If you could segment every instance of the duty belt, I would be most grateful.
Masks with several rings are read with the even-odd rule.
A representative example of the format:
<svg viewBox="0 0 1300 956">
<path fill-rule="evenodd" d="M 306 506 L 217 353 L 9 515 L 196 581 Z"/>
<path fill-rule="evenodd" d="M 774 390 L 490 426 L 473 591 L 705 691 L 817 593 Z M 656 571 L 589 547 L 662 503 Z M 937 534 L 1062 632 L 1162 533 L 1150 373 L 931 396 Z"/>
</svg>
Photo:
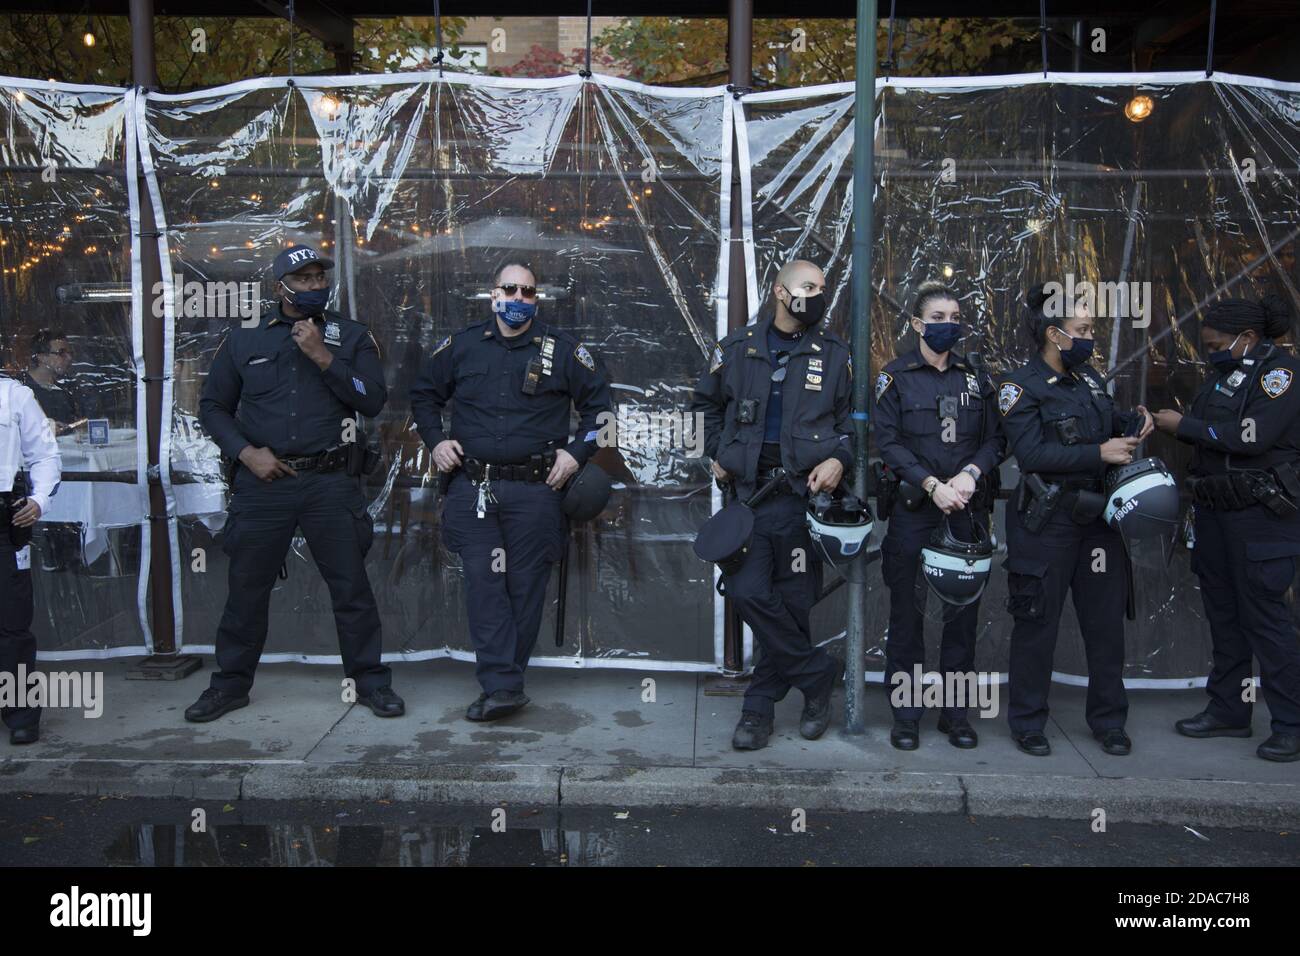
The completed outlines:
<svg viewBox="0 0 1300 956">
<path fill-rule="evenodd" d="M 534 456 L 529 462 L 504 464 L 487 462 L 467 457 L 464 461 L 464 472 L 471 482 L 510 480 L 529 482 L 545 482 L 555 461 L 555 453 Z"/>
<path fill-rule="evenodd" d="M 280 457 L 280 461 L 295 471 L 311 471 L 328 472 L 343 469 L 347 466 L 348 448 L 339 446 L 316 455 L 297 457 Z"/>
<path fill-rule="evenodd" d="M 1208 476 L 1190 476 L 1188 480 L 1189 490 L 1196 504 L 1209 509 L 1227 511 L 1242 510 L 1260 503 L 1278 517 L 1286 517 L 1297 512 L 1296 496 L 1285 493 L 1293 490 L 1295 472 L 1288 464 L 1277 469 L 1287 469 L 1286 473 L 1280 474 L 1276 471 L 1254 470 L 1231 471 L 1225 474 Z"/>
</svg>

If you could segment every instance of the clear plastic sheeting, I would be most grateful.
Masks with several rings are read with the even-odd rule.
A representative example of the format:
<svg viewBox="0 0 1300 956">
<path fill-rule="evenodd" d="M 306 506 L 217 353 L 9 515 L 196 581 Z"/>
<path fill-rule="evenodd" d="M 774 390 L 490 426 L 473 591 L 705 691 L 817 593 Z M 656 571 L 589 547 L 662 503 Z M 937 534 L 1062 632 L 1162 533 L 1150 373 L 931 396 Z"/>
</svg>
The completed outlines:
<svg viewBox="0 0 1300 956">
<path fill-rule="evenodd" d="M 1019 366 L 1033 351 L 1020 319 L 1024 291 L 1036 282 L 1095 283 L 1098 364 L 1108 370 L 1118 405 L 1186 409 L 1205 371 L 1196 349 L 1200 313 L 1208 297 L 1280 293 L 1300 312 L 1296 255 L 1300 221 L 1300 92 L 1295 85 L 1203 74 L 1108 76 L 1048 76 L 968 80 L 892 80 L 877 87 L 876 170 L 872 369 L 915 347 L 907 319 L 917 285 L 934 277 L 955 287 L 972 334 L 963 344 L 995 373 Z M 827 268 L 833 328 L 849 335 L 853 109 L 852 85 L 746 96 L 743 100 L 741 173 L 754 215 L 750 275 L 765 302 L 780 263 L 801 256 Z M 1149 540 L 1134 547 L 1137 620 L 1126 625 L 1129 682 L 1174 686 L 1202 683 L 1210 663 L 1209 634 L 1188 552 L 1180 543 L 1168 565 L 1158 543 Z M 983 599 L 977 668 L 1005 672 L 1011 620 L 1004 609 L 1005 574 L 998 573 Z M 1080 682 L 1087 666 L 1074 614 L 1065 610 L 1056 663 L 1059 681 Z M 881 622 L 868 634 L 869 658 L 882 662 L 888 599 L 876 564 L 870 574 L 867 620 Z M 1182 476 L 1191 448 L 1157 432 L 1143 446 Z M 819 639 L 843 630 L 842 592 L 816 612 Z M 1004 465 L 1004 486 L 1016 485 L 1016 468 Z"/>
<path fill-rule="evenodd" d="M 122 90 L 4 78 L 0 80 L 0 371 L 32 387 L 55 431 L 64 469 L 62 485 L 35 531 L 32 552 L 36 636 L 41 659 L 102 656 L 146 651 L 137 602 L 142 572 L 142 524 L 146 510 L 141 478 L 144 425 L 137 398 L 138 341 L 132 315 L 131 224 L 128 182 L 131 95 Z"/>
<path fill-rule="evenodd" d="M 178 602 L 184 617 L 184 649 L 198 652 L 210 646 L 226 593 L 226 556 L 220 551 L 226 489 L 216 449 L 197 423 L 201 387 L 237 300 L 272 309 L 273 282 L 263 270 L 285 244 L 308 243 L 336 261 L 333 309 L 370 327 L 384 354 L 390 401 L 376 421 L 366 424 L 382 443 L 383 465 L 367 482 L 377 535 L 368 561 L 391 655 L 470 657 L 458 558 L 444 550 L 439 529 L 440 494 L 428 451 L 414 430 L 408 396 L 422 363 L 446 334 L 489 317 L 488 296 L 495 268 L 514 258 L 532 264 L 541 283 L 540 318 L 569 331 L 592 350 L 612 382 L 621 447 L 600 449 L 598 460 L 619 482 L 608 510 L 572 537 L 565 646 L 554 646 L 554 601 L 542 626 L 535 657 L 569 666 L 633 660 L 640 667 L 715 668 L 711 569 L 690 550 L 694 530 L 710 513 L 702 440 L 686 411 L 725 305 L 723 182 L 728 182 L 732 100 L 723 90 L 656 90 L 607 77 L 528 81 L 436 75 L 254 81 L 183 97 L 152 94 L 141 106 L 146 162 L 165 261 L 176 281 L 165 297 L 169 328 L 174 330 L 173 396 L 164 455 L 178 517 Z M 327 592 L 302 542 L 296 540 L 272 603 L 268 658 L 332 660 L 338 655 Z M 216 314 L 214 290 L 255 282 L 256 289 L 226 297 L 227 313 Z M 201 548 L 201 571 L 188 559 Z"/>
</svg>

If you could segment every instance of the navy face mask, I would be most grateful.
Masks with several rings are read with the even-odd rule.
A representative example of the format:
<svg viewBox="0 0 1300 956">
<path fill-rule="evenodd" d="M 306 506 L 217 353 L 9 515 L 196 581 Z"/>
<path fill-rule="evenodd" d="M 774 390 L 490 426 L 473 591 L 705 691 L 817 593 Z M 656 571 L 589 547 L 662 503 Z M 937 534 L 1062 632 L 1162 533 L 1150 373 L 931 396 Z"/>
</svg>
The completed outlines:
<svg viewBox="0 0 1300 956">
<path fill-rule="evenodd" d="M 1073 345 L 1067 350 L 1060 350 L 1062 362 L 1067 369 L 1076 367 L 1086 362 L 1091 358 L 1094 348 L 1094 340 L 1072 337 L 1067 333 L 1061 332 L 1071 339 Z"/>
<path fill-rule="evenodd" d="M 496 313 L 506 325 L 512 329 L 519 329 L 528 323 L 535 316 L 537 304 L 521 300 L 500 300 L 495 307 Z"/>
<path fill-rule="evenodd" d="M 1234 356 L 1233 351 L 1240 337 L 1239 334 L 1233 341 L 1228 349 L 1211 352 L 1207 355 L 1207 359 L 1219 374 L 1229 374 L 1240 366 L 1241 359 Z"/>
<path fill-rule="evenodd" d="M 964 328 L 960 322 L 938 322 L 934 323 L 926 323 L 922 335 L 925 344 L 935 353 L 942 354 L 948 352 L 964 335 Z"/>
<path fill-rule="evenodd" d="M 308 316 L 316 316 L 323 313 L 329 300 L 330 291 L 329 286 L 323 289 L 303 291 L 295 291 L 284 285 L 287 292 L 286 298 L 293 307 Z"/>
</svg>

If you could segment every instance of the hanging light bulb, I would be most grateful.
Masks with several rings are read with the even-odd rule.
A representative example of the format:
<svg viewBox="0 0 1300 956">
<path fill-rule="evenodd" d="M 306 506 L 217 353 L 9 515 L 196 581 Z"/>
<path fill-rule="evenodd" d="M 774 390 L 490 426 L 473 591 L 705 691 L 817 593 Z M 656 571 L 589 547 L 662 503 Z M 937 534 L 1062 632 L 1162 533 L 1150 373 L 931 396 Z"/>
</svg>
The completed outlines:
<svg viewBox="0 0 1300 956">
<path fill-rule="evenodd" d="M 1131 122 L 1138 123 L 1149 117 L 1154 108 L 1154 103 L 1151 97 L 1144 95 L 1136 95 L 1126 104 L 1124 112 L 1126 116 Z"/>
<path fill-rule="evenodd" d="M 88 48 L 94 47 L 96 43 L 96 38 L 90 20 L 87 20 L 84 34 L 82 39 L 84 45 Z"/>
</svg>

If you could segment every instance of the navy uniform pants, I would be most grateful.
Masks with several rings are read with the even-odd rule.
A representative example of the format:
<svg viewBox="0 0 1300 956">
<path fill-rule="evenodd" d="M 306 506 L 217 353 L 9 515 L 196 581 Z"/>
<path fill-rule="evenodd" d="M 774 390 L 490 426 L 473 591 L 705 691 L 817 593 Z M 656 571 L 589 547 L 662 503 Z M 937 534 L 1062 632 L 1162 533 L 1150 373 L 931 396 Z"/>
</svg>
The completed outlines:
<svg viewBox="0 0 1300 956">
<path fill-rule="evenodd" d="M 1195 540 L 1191 555 L 1192 569 L 1197 573 L 1213 642 L 1213 667 L 1208 679 L 1209 712 L 1233 726 L 1250 726 L 1253 705 L 1246 698 L 1245 683 L 1252 678 L 1252 653 L 1259 661 L 1262 693 L 1270 711 L 1272 732 L 1300 735 L 1300 641 L 1286 598 L 1296 572 L 1296 557 L 1300 552 L 1300 516 L 1277 520 L 1261 504 L 1228 513 L 1195 506 Z"/>
<path fill-rule="evenodd" d="M 9 536 L 10 516 L 8 508 L 0 506 L 0 673 L 10 674 L 17 689 L 18 665 L 24 665 L 27 676 L 34 672 L 36 660 L 36 641 L 30 629 L 34 615 L 32 581 L 30 566 L 32 549 L 30 545 L 15 549 Z M 12 729 L 24 729 L 38 726 L 40 718 L 40 707 L 4 707 L 0 714 L 5 725 Z"/>
<path fill-rule="evenodd" d="M 885 653 L 885 689 L 891 696 L 895 688 L 893 675 L 902 671 L 911 682 L 916 664 L 925 667 L 924 618 L 916 593 L 920 554 L 942 517 L 942 511 L 927 501 L 924 507 L 912 513 L 897 503 L 889 520 L 887 533 L 882 545 L 882 577 L 890 593 L 890 617 Z M 939 664 L 942 673 L 970 673 L 974 668 L 979 604 L 977 600 L 944 622 L 940 647 Z M 950 524 L 953 534 L 965 540 L 971 540 L 971 511 L 967 509 L 951 515 Z M 924 710 L 921 706 L 893 708 L 895 720 L 919 720 Z M 948 718 L 966 717 L 967 708 L 945 700 L 942 712 Z M 921 687 L 913 687 L 914 693 L 919 694 Z"/>
<path fill-rule="evenodd" d="M 460 555 L 463 564 L 469 632 L 476 652 L 476 676 L 485 694 L 500 690 L 523 691 L 526 666 L 538 636 L 552 565 L 560 559 L 569 529 L 561 507 L 563 495 L 542 482 L 494 480 L 489 483 L 494 501 L 487 501 L 484 518 L 477 518 L 478 489 L 461 471 L 453 478 L 447 492 L 442 520 L 444 541 L 449 550 Z"/>
<path fill-rule="evenodd" d="M 1015 619 L 1010 646 L 1008 719 L 1013 734 L 1044 730 L 1049 712 L 1047 703 L 1060 620 L 1067 592 L 1071 595 L 1084 644 L 1088 673 L 1086 721 L 1094 732 L 1125 727 L 1128 701 L 1123 683 L 1124 646 L 1124 617 L 1127 595 L 1126 557 L 1120 536 L 1099 519 L 1081 527 L 1059 507 L 1037 535 L 1029 533 L 1021 523 L 1018 511 L 1012 506 L 1007 510 L 1008 576 L 1008 609 Z"/>
<path fill-rule="evenodd" d="M 811 643 L 810 613 L 821 587 L 821 561 L 813 552 L 806 525 L 806 499 L 782 492 L 769 497 L 756 506 L 753 532 L 745 561 L 735 573 L 724 576 L 724 587 L 743 620 L 750 626 L 762 652 L 744 699 L 743 708 L 771 717 L 776 702 L 783 699 L 793 685 L 806 694 L 823 692 L 833 675 L 834 661 L 827 651 Z"/>
<path fill-rule="evenodd" d="M 229 556 L 229 595 L 216 637 L 217 672 L 212 676 L 211 687 L 233 695 L 248 694 L 267 638 L 270 595 L 296 530 L 300 528 L 330 592 L 345 675 L 354 680 L 357 693 L 364 696 L 391 683 L 390 669 L 381 663 L 382 639 L 380 617 L 363 561 L 373 539 L 373 526 L 358 479 L 341 472 L 305 471 L 267 483 L 256 478 L 246 467 L 237 468 L 222 547 Z"/>
</svg>

